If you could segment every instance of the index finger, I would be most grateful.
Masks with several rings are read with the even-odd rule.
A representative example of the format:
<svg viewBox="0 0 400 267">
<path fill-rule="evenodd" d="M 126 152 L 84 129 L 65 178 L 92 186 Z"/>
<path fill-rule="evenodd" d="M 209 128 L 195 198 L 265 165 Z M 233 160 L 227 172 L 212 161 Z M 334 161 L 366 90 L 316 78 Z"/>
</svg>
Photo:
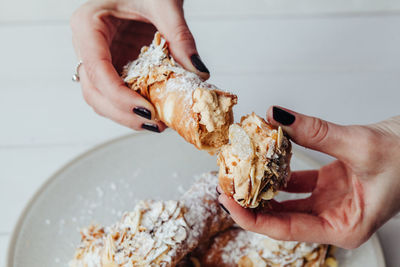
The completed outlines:
<svg viewBox="0 0 400 267">
<path fill-rule="evenodd" d="M 295 171 L 291 172 L 290 178 L 286 186 L 286 187 L 280 189 L 283 191 L 294 193 L 307 193 L 312 192 L 315 188 L 317 183 L 319 171 L 317 170 L 304 170 L 300 171 Z"/>
<path fill-rule="evenodd" d="M 314 215 L 296 212 L 281 212 L 259 213 L 249 209 L 246 209 L 237 204 L 234 200 L 230 199 L 222 193 L 219 197 L 220 203 L 226 208 L 228 209 L 232 218 L 238 225 L 247 230 L 266 235 L 277 240 L 294 241 L 325 243 L 330 243 L 331 239 L 331 234 L 328 223 L 324 219 Z"/>
<path fill-rule="evenodd" d="M 83 63 L 89 79 L 94 86 L 116 107 L 124 111 L 131 112 L 134 107 L 142 107 L 151 111 L 153 120 L 155 115 L 154 107 L 143 97 L 126 86 L 124 82 L 115 69 L 112 63 L 112 59 L 109 44 L 112 41 L 109 39 L 112 35 L 110 27 L 107 23 L 107 13 L 101 13 L 92 5 L 83 6 L 81 11 L 75 16 L 77 18 L 71 22 L 77 52 L 80 56 Z"/>
</svg>

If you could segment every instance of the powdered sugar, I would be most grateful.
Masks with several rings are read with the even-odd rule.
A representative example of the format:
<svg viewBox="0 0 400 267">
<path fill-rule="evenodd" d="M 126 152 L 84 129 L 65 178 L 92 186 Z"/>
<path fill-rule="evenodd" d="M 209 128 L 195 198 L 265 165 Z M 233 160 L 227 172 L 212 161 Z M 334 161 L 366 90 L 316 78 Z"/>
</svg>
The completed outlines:
<svg viewBox="0 0 400 267">
<path fill-rule="evenodd" d="M 215 199 L 219 198 L 215 189 L 218 183 L 215 174 L 207 173 L 197 178 L 197 181 L 192 188 L 183 195 L 182 200 L 187 208 L 188 210 L 184 215 L 186 220 L 191 227 L 191 231 L 188 240 L 189 245 L 193 248 L 199 244 L 199 240 L 198 237 L 206 230 L 204 229 L 224 222 L 230 220 L 226 215 L 220 212 L 220 208 L 218 203 Z"/>
<path fill-rule="evenodd" d="M 160 66 L 163 60 L 163 59 L 167 58 L 167 54 L 163 50 L 166 42 L 165 39 L 161 38 L 161 42 L 157 45 L 154 38 L 153 42 L 147 50 L 141 53 L 139 58 L 134 61 L 130 63 L 125 67 L 127 70 L 127 74 L 124 80 L 126 83 L 133 79 L 143 76 L 147 76 L 150 72 L 151 68 L 155 66 Z"/>
<path fill-rule="evenodd" d="M 292 263 L 303 262 L 303 258 L 312 253 L 315 249 L 319 247 L 320 245 L 313 243 L 296 242 L 286 241 L 278 241 L 262 235 L 242 230 L 235 230 L 237 233 L 226 245 L 222 250 L 221 258 L 225 264 L 232 266 L 236 266 L 239 260 L 244 256 L 248 256 L 253 253 L 257 253 L 263 261 L 263 266 L 267 263 L 279 264 L 279 266 L 285 266 Z"/>
<path fill-rule="evenodd" d="M 157 45 L 157 37 L 153 40 L 152 44 L 141 53 L 138 59 L 130 63 L 125 67 L 126 75 L 124 79 L 125 82 L 130 82 L 138 78 L 150 76 L 157 66 L 165 73 L 173 72 L 175 77 L 171 77 L 167 80 L 165 93 L 173 91 L 178 91 L 183 94 L 189 99 L 190 105 L 192 104 L 192 94 L 196 88 L 213 89 L 218 89 L 213 85 L 209 84 L 201 80 L 199 76 L 186 70 L 176 62 L 168 52 L 165 39 L 160 36 L 160 43 Z"/>
<path fill-rule="evenodd" d="M 121 221 L 104 229 L 104 235 L 92 235 L 92 239 L 82 241 L 78 255 L 84 255 L 72 261 L 71 266 L 76 267 L 85 262 L 89 266 L 100 261 L 114 262 L 122 266 L 129 266 L 133 263 L 139 266 L 170 266 L 178 261 L 186 254 L 199 245 L 198 244 L 217 232 L 224 229 L 232 224 L 230 220 L 218 207 L 216 190 L 217 180 L 215 174 L 203 174 L 189 191 L 184 194 L 180 201 L 155 201 L 151 200 L 139 202 L 133 212 L 125 213 Z M 88 236 L 92 233 L 93 225 L 83 231 L 83 236 Z"/>
</svg>

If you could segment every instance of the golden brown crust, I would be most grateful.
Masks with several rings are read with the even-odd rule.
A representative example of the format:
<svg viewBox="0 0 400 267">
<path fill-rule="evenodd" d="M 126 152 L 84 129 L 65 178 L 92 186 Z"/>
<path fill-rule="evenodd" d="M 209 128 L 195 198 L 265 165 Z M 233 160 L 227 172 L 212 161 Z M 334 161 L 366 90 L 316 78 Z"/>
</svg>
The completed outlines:
<svg viewBox="0 0 400 267">
<path fill-rule="evenodd" d="M 214 86 L 203 81 L 196 75 L 185 70 L 176 63 L 170 55 L 165 40 L 157 33 L 151 47 L 144 47 L 138 59 L 132 63 L 128 64 L 124 70 L 123 77 L 128 86 L 140 94 L 148 100 L 154 105 L 156 112 L 156 119 L 160 120 L 168 126 L 178 132 L 185 140 L 194 145 L 199 149 L 208 150 L 211 154 L 228 142 L 228 131 L 229 125 L 233 123 L 233 115 L 232 108 L 237 102 L 237 96 L 230 93 L 219 90 Z M 207 91 L 212 93 L 207 100 L 212 101 L 195 109 L 196 103 L 204 103 L 199 100 L 194 95 L 196 91 Z M 212 125 L 208 125 L 203 121 L 206 117 L 202 118 L 203 111 L 205 115 L 212 117 L 208 120 Z"/>
<path fill-rule="evenodd" d="M 170 128 L 178 132 L 185 140 L 194 145 L 199 149 L 203 149 L 203 145 L 200 139 L 200 130 L 198 114 L 193 112 L 191 108 L 192 105 L 186 100 L 186 96 L 178 91 L 174 91 L 165 93 L 166 87 L 166 80 L 164 81 L 155 83 L 148 87 L 148 100 L 153 104 L 156 109 L 158 119 L 162 121 Z M 171 116 L 166 112 L 168 108 L 167 105 L 171 105 L 173 109 L 173 115 Z"/>
</svg>

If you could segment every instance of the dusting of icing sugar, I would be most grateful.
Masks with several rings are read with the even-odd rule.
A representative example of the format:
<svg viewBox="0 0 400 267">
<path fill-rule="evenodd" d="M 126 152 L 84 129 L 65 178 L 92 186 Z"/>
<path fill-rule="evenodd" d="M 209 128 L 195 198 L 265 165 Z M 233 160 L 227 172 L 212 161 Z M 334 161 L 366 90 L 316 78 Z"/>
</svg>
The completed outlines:
<svg viewBox="0 0 400 267">
<path fill-rule="evenodd" d="M 100 266 L 99 262 L 113 262 L 121 266 L 171 266 L 206 239 L 210 238 L 215 232 L 210 233 L 210 228 L 220 231 L 217 225 L 225 224 L 227 228 L 233 223 L 226 214 L 219 209 L 215 187 L 217 186 L 218 180 L 215 174 L 205 174 L 200 176 L 190 190 L 185 193 L 179 201 L 157 201 L 151 200 L 139 202 L 135 207 L 134 211 L 124 214 L 120 221 L 104 229 L 104 235 L 94 235 L 88 244 L 87 238 L 81 242 L 80 249 L 84 251 L 80 260 L 75 259 L 70 266 L 74 267 L 89 266 Z M 90 227 L 81 232 L 88 237 L 94 231 L 89 231 Z"/>
<path fill-rule="evenodd" d="M 191 232 L 187 241 L 193 246 L 199 242 L 198 237 L 203 232 L 205 228 L 218 224 L 224 220 L 231 220 L 223 213 L 219 214 L 220 208 L 217 201 L 218 195 L 215 188 L 218 186 L 218 180 L 214 174 L 207 173 L 196 178 L 195 184 L 183 195 L 182 199 L 187 209 L 187 211 L 184 216 L 191 228 Z M 204 219 L 210 219 L 211 221 L 206 225 L 207 220 Z"/>
<path fill-rule="evenodd" d="M 191 101 L 192 94 L 195 89 L 200 87 L 206 89 L 218 89 L 215 86 L 201 80 L 199 76 L 186 70 L 175 61 L 172 56 L 169 55 L 166 46 L 166 40 L 161 37 L 159 45 L 156 44 L 156 37 L 146 51 L 140 54 L 139 58 L 130 63 L 125 67 L 127 74 L 123 81 L 128 82 L 135 78 L 144 77 L 150 74 L 153 68 L 163 66 L 166 71 L 174 72 L 175 76 L 174 78 L 169 78 L 166 85 L 166 92 L 177 91 L 184 93 Z M 171 60 L 164 60 L 169 58 Z"/>
<path fill-rule="evenodd" d="M 256 253 L 267 263 L 279 264 L 279 266 L 285 266 L 294 263 L 303 263 L 303 258 L 314 251 L 320 244 L 311 243 L 288 241 L 278 241 L 262 235 L 242 230 L 239 230 L 237 235 L 228 242 L 222 250 L 221 257 L 225 264 L 235 266 L 238 262 L 240 258 Z"/>
<path fill-rule="evenodd" d="M 165 39 L 161 37 L 161 41 L 159 45 L 155 44 L 155 39 L 145 52 L 141 53 L 139 58 L 131 62 L 126 66 L 127 74 L 124 81 L 127 82 L 135 78 L 148 75 L 151 69 L 156 66 L 160 66 L 162 62 L 167 56 L 167 55 L 163 50 L 166 43 Z"/>
<path fill-rule="evenodd" d="M 181 66 L 177 64 L 177 67 L 173 66 L 167 66 L 167 69 L 171 70 L 177 75 L 173 78 L 168 79 L 166 85 L 165 93 L 176 91 L 180 93 L 184 94 L 188 101 L 188 105 L 191 106 L 193 103 L 193 95 L 194 91 L 198 88 L 202 88 L 210 90 L 219 90 L 217 87 L 201 80 L 199 76 L 191 72 L 184 70 Z"/>
<path fill-rule="evenodd" d="M 135 208 L 134 212 L 126 213 L 121 221 L 107 230 L 111 234 L 118 233 L 119 239 L 114 242 L 115 248 L 113 251 L 116 263 L 120 264 L 124 264 L 130 261 L 132 255 L 139 258 L 142 262 L 148 266 L 157 266 L 158 262 L 153 262 L 162 255 L 170 250 L 170 247 L 175 247 L 185 239 L 189 230 L 187 225 L 182 216 L 183 211 L 183 207 L 181 203 L 176 201 L 141 201 Z M 163 261 L 171 261 L 171 256 L 167 254 L 163 257 Z"/>
</svg>

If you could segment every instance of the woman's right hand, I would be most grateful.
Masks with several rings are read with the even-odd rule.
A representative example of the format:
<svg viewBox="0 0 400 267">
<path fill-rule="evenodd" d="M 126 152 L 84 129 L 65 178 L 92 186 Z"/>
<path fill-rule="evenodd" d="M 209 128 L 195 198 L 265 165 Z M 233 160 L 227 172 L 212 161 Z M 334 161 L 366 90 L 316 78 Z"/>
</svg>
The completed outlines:
<svg viewBox="0 0 400 267">
<path fill-rule="evenodd" d="M 155 119 L 155 110 L 152 104 L 140 95 L 127 87 L 124 83 L 119 74 L 126 63 L 135 59 L 138 55 L 142 46 L 150 44 L 156 30 L 160 32 L 167 41 L 172 55 L 184 68 L 197 74 L 204 79 L 209 78 L 209 72 L 198 55 L 194 39 L 185 20 L 183 10 L 183 0 L 93 0 L 87 2 L 76 10 L 71 19 L 74 49 L 78 57 L 83 63 L 79 69 L 80 80 L 85 101 L 99 114 L 135 130 L 145 129 L 157 132 L 163 131 L 166 127 L 162 122 Z"/>
</svg>

